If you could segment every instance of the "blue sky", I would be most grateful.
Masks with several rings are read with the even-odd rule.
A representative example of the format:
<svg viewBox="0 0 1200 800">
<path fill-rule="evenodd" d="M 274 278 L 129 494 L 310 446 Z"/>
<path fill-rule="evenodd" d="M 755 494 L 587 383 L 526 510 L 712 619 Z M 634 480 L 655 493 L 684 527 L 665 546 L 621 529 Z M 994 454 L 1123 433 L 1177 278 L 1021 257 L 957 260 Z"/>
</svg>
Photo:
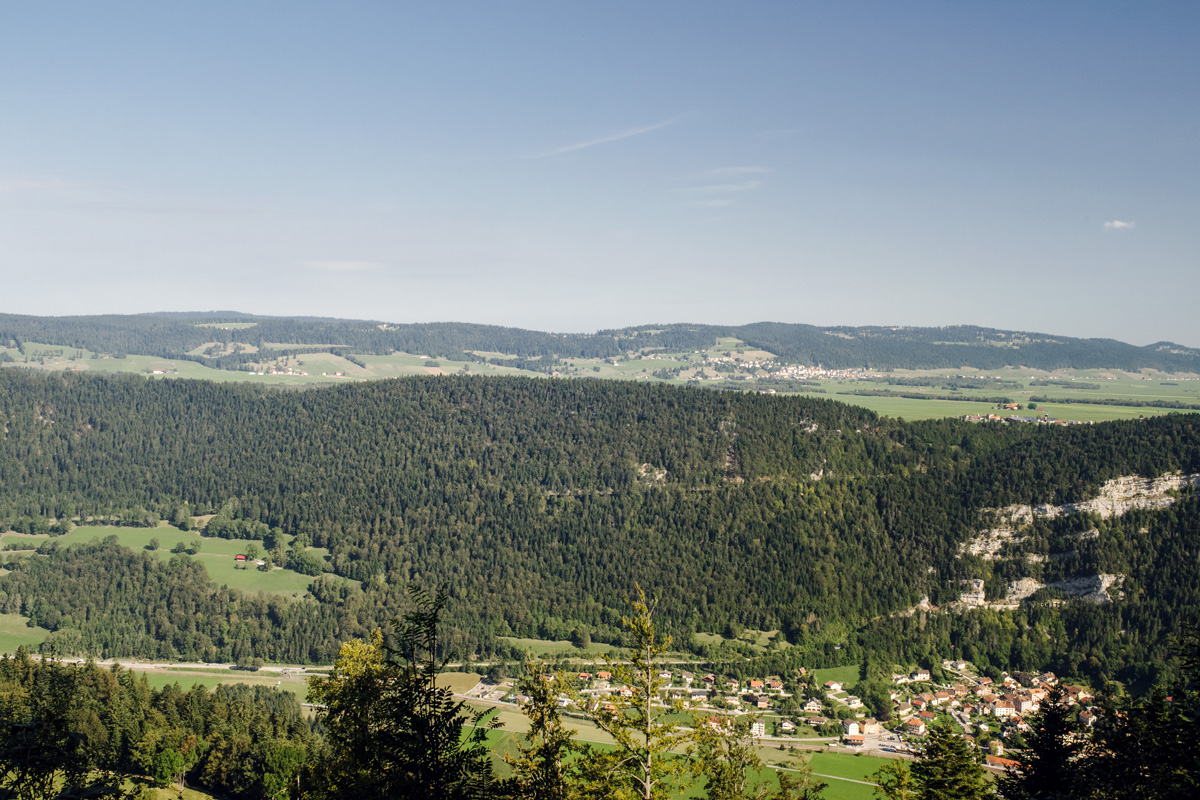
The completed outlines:
<svg viewBox="0 0 1200 800">
<path fill-rule="evenodd" d="M 822 324 L 977 324 L 1147 343 L 1165 338 L 1200 347 L 1200 27 L 1198 3 L 427 3 L 106 3 L 9 3 L 0 30 L 0 267 L 5 311 L 49 314 L 229 308 L 268 314 L 319 314 L 399 321 L 465 320 L 572 332 L 651 322 L 739 323 L 768 320 Z"/>
</svg>

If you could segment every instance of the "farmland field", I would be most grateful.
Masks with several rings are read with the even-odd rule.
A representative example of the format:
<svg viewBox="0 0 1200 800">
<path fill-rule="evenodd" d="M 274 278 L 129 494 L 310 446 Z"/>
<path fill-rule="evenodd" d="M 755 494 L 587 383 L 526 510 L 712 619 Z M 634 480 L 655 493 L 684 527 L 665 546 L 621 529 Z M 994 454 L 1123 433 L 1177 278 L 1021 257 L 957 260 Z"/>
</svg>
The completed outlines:
<svg viewBox="0 0 1200 800">
<path fill-rule="evenodd" d="M 716 372 L 714 364 L 704 365 L 705 358 L 722 359 L 727 351 L 736 361 L 771 361 L 772 353 L 747 347 L 738 339 L 722 339 L 702 352 L 655 353 L 652 359 L 636 355 L 615 359 L 565 358 L 551 369 L 560 377 L 651 381 L 682 385 L 698 382 L 705 387 L 755 391 L 765 387 L 784 393 L 796 391 L 820 392 L 830 399 L 870 409 L 882 415 L 910 419 L 942 418 L 970 414 L 999 413 L 989 398 L 1004 396 L 1022 405 L 1021 414 L 1088 422 L 1155 416 L 1184 410 L 1139 405 L 1135 403 L 1160 402 L 1200 405 L 1200 380 L 1194 375 L 1178 375 L 1147 370 L 1138 373 L 1098 369 L 1042 371 L 1010 366 L 985 373 L 970 367 L 935 370 L 894 370 L 883 373 L 862 372 L 870 381 L 829 376 L 803 379 L 811 385 L 759 383 L 763 371 L 741 367 L 737 374 L 750 380 L 730 380 L 731 373 Z M 290 369 L 307 375 L 213 369 L 195 361 L 134 355 L 117 358 L 85 350 L 26 342 L 24 354 L 11 347 L 0 347 L 12 360 L 10 367 L 24 366 L 37 369 L 135 373 L 154 377 L 206 379 L 221 382 L 235 381 L 295 387 L 421 375 L 464 374 L 484 376 L 519 375 L 545 378 L 547 374 L 500 364 L 482 363 L 397 352 L 387 355 L 354 355 L 343 349 L 284 357 L 265 363 L 259 371 Z M 949 390 L 938 385 L 964 378 L 991 381 L 1004 388 Z M 849 394 L 856 391 L 878 391 L 931 397 L 868 396 Z M 1037 411 L 1027 409 L 1031 395 L 1074 403 L 1039 402 Z M 516 359 L 512 354 L 480 351 L 478 355 L 499 360 Z M 1087 400 L 1130 401 L 1136 405 L 1088 404 Z M 653 375 L 663 369 L 681 372 L 665 378 Z M 339 353 L 348 353 L 365 367 L 348 360 Z M 936 399 L 933 395 L 956 396 L 957 400 Z M 286 343 L 267 344 L 277 348 L 295 347 Z M 898 384 L 887 384 L 886 379 L 901 379 Z M 905 380 L 930 385 L 908 385 Z"/>
<path fill-rule="evenodd" d="M 262 553 L 264 549 L 262 540 L 232 540 L 204 537 L 194 532 L 184 532 L 166 525 L 150 528 L 137 528 L 81 525 L 67 534 L 55 538 L 63 547 L 114 536 L 122 546 L 140 550 L 148 548 L 151 538 L 159 539 L 159 547 L 154 553 L 159 559 L 168 560 L 177 555 L 201 561 L 214 583 L 249 592 L 261 591 L 294 598 L 302 597 L 315 579 L 355 583 L 349 579 L 328 575 L 318 578 L 279 568 L 264 572 L 252 567 L 238 568 L 234 556 L 245 551 L 252 542 Z M 50 536 L 28 536 L 10 532 L 0 535 L 0 545 L 28 542 L 29 549 L 35 549 Z M 194 555 L 172 553 L 171 549 L 178 543 L 186 544 L 197 540 L 201 542 L 200 551 Z M 326 551 L 313 550 L 320 556 Z"/>
<path fill-rule="evenodd" d="M 619 648 L 601 643 L 594 643 L 585 650 L 576 647 L 569 641 L 564 640 L 558 641 L 545 640 L 541 639 L 500 636 L 496 637 L 536 657 L 552 657 L 563 656 L 586 657 L 604 653 L 616 652 Z"/>
<path fill-rule="evenodd" d="M 859 681 L 860 673 L 860 666 L 856 664 L 833 668 L 827 668 L 819 669 L 814 671 L 818 686 L 830 681 L 836 681 L 841 683 L 848 688 Z"/>
<path fill-rule="evenodd" d="M 48 630 L 38 627 L 31 627 L 27 626 L 28 618 L 17 614 L 0 614 L 0 653 L 13 653 L 21 646 L 32 649 L 42 642 L 49 633 Z"/>
</svg>

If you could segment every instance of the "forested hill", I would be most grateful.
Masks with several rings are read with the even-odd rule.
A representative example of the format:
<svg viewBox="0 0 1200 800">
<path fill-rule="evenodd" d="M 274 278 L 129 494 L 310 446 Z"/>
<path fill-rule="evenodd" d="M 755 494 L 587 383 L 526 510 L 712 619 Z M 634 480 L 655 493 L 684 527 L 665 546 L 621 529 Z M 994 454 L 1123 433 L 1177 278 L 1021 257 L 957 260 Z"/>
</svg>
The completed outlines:
<svg viewBox="0 0 1200 800">
<path fill-rule="evenodd" d="M 696 324 L 651 325 L 586 333 L 552 333 L 489 325 L 460 323 L 396 324 L 387 322 L 304 317 L 270 317 L 228 312 L 50 317 L 0 314 L 0 344 L 31 342 L 117 354 L 135 354 L 194 359 L 226 368 L 241 363 L 237 355 L 207 356 L 188 354 L 209 343 L 240 343 L 271 352 L 318 350 L 384 355 L 398 351 L 440 357 L 461 357 L 479 352 L 504 353 L 524 359 L 613 358 L 633 352 L 700 350 L 711 346 L 720 337 L 732 337 L 774 354 L 786 362 L 838 368 L 907 369 L 972 367 L 986 369 L 1015 366 L 1052 370 L 1066 368 L 1153 369 L 1200 372 L 1200 350 L 1165 342 L 1140 347 L 1109 339 L 1086 339 L 967 326 L 932 328 L 894 327 L 831 327 L 765 322 L 739 326 Z M 249 327 L 221 328 L 232 323 Z"/>
<path fill-rule="evenodd" d="M 562 639 L 585 631 L 600 641 L 616 635 L 625 601 L 637 583 L 661 593 L 664 622 L 681 640 L 734 625 L 781 631 L 805 653 L 872 647 L 898 655 L 910 648 L 948 647 L 959 628 L 930 625 L 908 633 L 882 624 L 926 595 L 937 605 L 957 598 L 963 579 L 1009 580 L 1022 576 L 959 554 L 958 545 L 978 532 L 980 509 L 1014 503 L 1077 502 L 1116 476 L 1200 472 L 1200 422 L 1194 414 L 1068 428 L 895 421 L 831 401 L 617 382 L 452 377 L 404 378 L 298 393 L 244 385 L 2 370 L 0 385 L 0 529 L 36 518 L 148 520 L 220 512 L 221 518 L 261 522 L 330 549 L 329 569 L 363 584 L 351 590 L 319 584 L 300 606 L 213 594 L 182 555 L 178 564 L 115 554 L 116 544 L 26 557 L 0 578 L 0 611 L 25 613 L 70 642 L 110 654 L 227 658 L 248 653 L 283 660 L 322 660 L 343 640 L 395 616 L 406 584 L 444 585 L 452 592 L 457 641 L 479 653 L 495 652 L 498 634 Z M 1098 607 L 1069 603 L 1073 632 L 1052 639 L 1011 624 L 996 626 L 1006 655 L 1027 635 L 1023 659 L 1040 664 L 1091 654 L 1110 670 L 1162 657 L 1164 626 L 1200 610 L 1197 527 L 1168 511 L 1138 523 L 1149 532 L 1135 537 L 1115 528 L 1088 559 L 1047 561 L 1046 570 L 1127 571 L 1142 587 L 1124 603 Z M 1155 550 L 1130 551 L 1156 541 L 1181 574 L 1161 586 Z"/>
</svg>

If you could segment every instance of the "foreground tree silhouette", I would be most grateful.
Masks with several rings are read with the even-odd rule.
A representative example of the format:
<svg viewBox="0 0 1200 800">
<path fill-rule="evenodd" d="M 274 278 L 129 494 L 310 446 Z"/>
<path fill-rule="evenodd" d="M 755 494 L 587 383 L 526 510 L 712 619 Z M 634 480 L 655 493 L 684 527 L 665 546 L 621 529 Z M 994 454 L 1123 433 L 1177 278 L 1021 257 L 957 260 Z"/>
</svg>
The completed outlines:
<svg viewBox="0 0 1200 800">
<path fill-rule="evenodd" d="M 529 721 L 530 730 L 516 741 L 517 754 L 503 756 L 513 770 L 513 776 L 501 782 L 497 796 L 517 800 L 572 800 L 585 797 L 583 770 L 590 757 L 590 747 L 575 740 L 573 731 L 564 725 L 558 701 L 567 688 L 561 675 L 551 676 L 543 663 L 527 663 L 525 672 L 518 685 L 519 691 L 529 698 L 522 709 Z"/>
<path fill-rule="evenodd" d="M 997 780 L 1000 793 L 1008 800 L 1062 800 L 1084 794 L 1079 784 L 1079 770 L 1076 762 L 1084 748 L 1085 741 L 1080 734 L 1080 727 L 1060 685 L 1055 685 L 1049 690 L 1038 711 L 1029 718 L 1030 732 L 1025 738 L 1027 747 L 1014 756 L 1018 764 Z"/>
<path fill-rule="evenodd" d="M 29 677 L 26 689 L 17 684 L 0 684 L 0 788 L 5 796 L 22 800 L 61 797 L 120 798 L 124 776 L 117 768 L 116 759 L 79 730 L 77 723 L 88 716 L 84 708 L 79 670 L 51 659 L 35 664 L 21 647 L 12 662 L 13 670 Z"/>
<path fill-rule="evenodd" d="M 888 800 L 917 800 L 919 795 L 909 766 L 904 761 L 894 760 L 886 763 L 877 770 L 869 775 L 868 779 L 876 784 L 872 796 Z"/>
<path fill-rule="evenodd" d="M 615 748 L 611 753 L 595 753 L 588 766 L 591 786 L 584 789 L 591 796 L 652 800 L 680 795 L 687 783 L 687 760 L 681 756 L 669 757 L 670 752 L 686 743 L 687 734 L 670 717 L 674 710 L 657 703 L 662 683 L 659 662 L 671 644 L 671 637 L 659 640 L 654 621 L 657 598 L 649 600 L 639 585 L 632 615 L 621 619 L 631 642 L 621 661 L 605 657 L 615 681 L 630 689 L 630 697 L 614 701 L 611 709 L 576 694 L 575 703 L 586 710 L 593 723 L 613 737 Z M 604 787 L 607 791 L 597 796 L 597 789 Z"/>
<path fill-rule="evenodd" d="M 398 624 L 394 645 L 388 645 L 377 630 L 370 642 L 352 641 L 342 647 L 331 677 L 312 681 L 309 693 L 312 702 L 326 706 L 321 717 L 329 732 L 327 751 L 306 770 L 307 797 L 358 800 L 374 798 L 440 798 L 463 800 L 489 797 L 494 784 L 489 753 L 485 745 L 487 731 L 499 723 L 486 721 L 487 712 L 472 712 L 464 702 L 455 700 L 450 689 L 436 684 L 448 660 L 438 654 L 438 622 L 448 596 L 442 591 L 433 596 L 418 588 L 410 591 L 417 608 Z"/>
<path fill-rule="evenodd" d="M 970 745 L 947 725 L 938 725 L 930 730 L 920 758 L 910 769 L 921 800 L 982 800 L 993 796 L 991 784 L 982 767 L 976 760 Z"/>
</svg>

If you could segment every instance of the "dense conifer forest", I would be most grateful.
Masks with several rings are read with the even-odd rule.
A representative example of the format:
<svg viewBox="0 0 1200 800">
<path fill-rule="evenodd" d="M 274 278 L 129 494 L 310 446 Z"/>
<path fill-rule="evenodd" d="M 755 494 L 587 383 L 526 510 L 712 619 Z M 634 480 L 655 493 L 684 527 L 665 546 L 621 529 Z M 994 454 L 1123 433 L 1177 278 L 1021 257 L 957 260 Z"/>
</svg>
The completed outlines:
<svg viewBox="0 0 1200 800">
<path fill-rule="evenodd" d="M 637 583 L 660 592 L 663 629 L 699 649 L 692 634 L 738 627 L 777 631 L 795 646 L 771 657 L 828 664 L 852 662 L 865 652 L 902 661 L 966 651 L 985 666 L 1057 669 L 1064 674 L 1147 679 L 1166 665 L 1165 635 L 1200 608 L 1198 499 L 1186 491 L 1173 506 L 1100 522 L 1076 513 L 1043 524 L 1039 536 L 1050 549 L 1090 526 L 1099 534 L 1045 563 L 990 562 L 960 554 L 958 546 L 978 532 L 984 507 L 1083 501 L 1112 477 L 1200 472 L 1200 425 L 1195 414 L 1075 427 L 980 425 L 948 420 L 907 423 L 822 399 L 702 391 L 634 383 L 450 377 L 389 380 L 298 393 L 255 386 L 3 370 L 0 378 L 0 528 L 49 530 L 73 520 L 144 524 L 214 513 L 223 537 L 277 528 L 330 551 L 322 569 L 361 582 L 353 586 L 316 577 L 307 598 L 291 601 L 216 587 L 186 554 L 164 563 L 111 542 L 59 549 L 52 538 L 36 555 L 11 556 L 0 582 L 0 611 L 24 614 L 47 628 L 60 652 L 237 660 L 244 657 L 328 663 L 340 643 L 401 613 L 408 585 L 443 586 L 451 593 L 453 649 L 464 654 L 508 654 L 502 635 L 618 641 L 622 608 Z M 992 595 L 1007 581 L 1027 575 L 1047 581 L 1099 572 L 1127 575 L 1123 600 L 1098 604 L 1041 593 L 1016 611 L 906 612 L 924 597 L 941 607 L 956 599 L 966 579 L 985 579 Z"/>
</svg>

